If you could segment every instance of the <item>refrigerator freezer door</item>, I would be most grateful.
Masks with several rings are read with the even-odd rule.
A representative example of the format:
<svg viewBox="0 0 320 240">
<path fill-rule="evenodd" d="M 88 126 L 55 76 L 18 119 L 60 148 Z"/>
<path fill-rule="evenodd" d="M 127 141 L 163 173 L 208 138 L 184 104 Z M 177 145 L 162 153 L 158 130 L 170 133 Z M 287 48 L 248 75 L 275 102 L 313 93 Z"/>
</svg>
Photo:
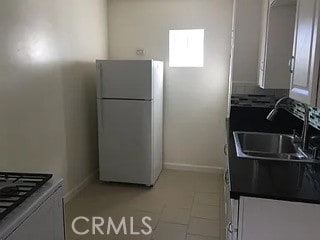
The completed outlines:
<svg viewBox="0 0 320 240">
<path fill-rule="evenodd" d="M 148 100 L 153 99 L 152 82 L 152 60 L 97 60 L 98 88 L 98 93 L 97 91 L 98 98 L 132 99 Z"/>
<path fill-rule="evenodd" d="M 103 99 L 98 101 L 99 123 L 99 157 L 100 179 L 103 181 L 108 181 L 132 183 L 152 185 L 151 167 L 152 162 L 151 141 L 152 101 L 122 100 L 117 100 Z"/>
</svg>

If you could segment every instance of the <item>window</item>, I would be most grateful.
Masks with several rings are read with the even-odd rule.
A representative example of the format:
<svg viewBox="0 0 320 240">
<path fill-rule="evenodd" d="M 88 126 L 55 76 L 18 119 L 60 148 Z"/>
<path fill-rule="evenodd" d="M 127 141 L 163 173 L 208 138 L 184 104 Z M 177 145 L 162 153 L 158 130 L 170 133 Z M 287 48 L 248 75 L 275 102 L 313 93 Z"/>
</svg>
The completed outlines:
<svg viewBox="0 0 320 240">
<path fill-rule="evenodd" d="M 204 29 L 192 29 L 188 30 L 169 30 L 169 67 L 203 67 L 204 63 Z"/>
</svg>

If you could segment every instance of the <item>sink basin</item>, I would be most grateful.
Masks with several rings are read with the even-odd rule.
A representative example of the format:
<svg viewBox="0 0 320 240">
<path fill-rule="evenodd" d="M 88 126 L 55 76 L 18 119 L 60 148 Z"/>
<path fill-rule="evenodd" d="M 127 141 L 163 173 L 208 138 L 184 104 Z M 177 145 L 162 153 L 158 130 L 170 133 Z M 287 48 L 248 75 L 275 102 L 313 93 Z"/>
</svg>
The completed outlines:
<svg viewBox="0 0 320 240">
<path fill-rule="evenodd" d="M 294 161 L 310 161 L 307 156 L 294 142 L 294 138 L 292 135 L 278 134 L 267 133 L 247 132 L 233 132 L 236 146 L 237 156 L 244 158 L 273 160 Z"/>
</svg>

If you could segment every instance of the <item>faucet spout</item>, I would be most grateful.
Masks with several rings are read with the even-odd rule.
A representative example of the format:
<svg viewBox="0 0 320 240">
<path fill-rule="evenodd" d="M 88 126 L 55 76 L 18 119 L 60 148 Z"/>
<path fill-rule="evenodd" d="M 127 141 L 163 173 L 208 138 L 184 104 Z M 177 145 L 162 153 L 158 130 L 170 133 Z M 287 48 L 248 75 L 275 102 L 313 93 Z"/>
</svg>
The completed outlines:
<svg viewBox="0 0 320 240">
<path fill-rule="evenodd" d="M 284 101 L 288 99 L 289 97 L 286 96 L 281 98 L 276 102 L 275 106 L 272 111 L 268 114 L 267 118 L 268 119 L 266 120 L 273 121 L 275 116 L 278 112 L 279 107 L 280 109 L 280 104 Z"/>
<path fill-rule="evenodd" d="M 301 137 L 302 143 L 302 147 L 304 151 L 308 150 L 308 137 L 309 119 L 309 109 L 308 105 L 304 104 L 303 105 L 305 111 L 303 127 Z M 278 112 L 279 107 L 280 109 L 280 104 L 284 101 L 290 98 L 286 96 L 287 97 L 283 97 L 276 102 L 275 106 L 266 118 L 267 120 L 272 121 L 273 121 L 275 116 Z"/>
</svg>

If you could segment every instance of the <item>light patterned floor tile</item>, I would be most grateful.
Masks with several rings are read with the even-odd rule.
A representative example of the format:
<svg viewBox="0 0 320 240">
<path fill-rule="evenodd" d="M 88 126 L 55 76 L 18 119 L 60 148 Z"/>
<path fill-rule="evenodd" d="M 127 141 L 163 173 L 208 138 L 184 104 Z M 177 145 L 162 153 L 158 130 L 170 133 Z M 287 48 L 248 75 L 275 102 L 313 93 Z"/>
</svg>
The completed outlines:
<svg viewBox="0 0 320 240">
<path fill-rule="evenodd" d="M 221 209 L 217 206 L 204 205 L 194 204 L 191 212 L 191 216 L 194 217 L 210 219 L 215 220 L 219 220 L 220 210 Z"/>
<path fill-rule="evenodd" d="M 173 194 L 167 198 L 165 203 L 165 207 L 174 208 L 178 208 L 191 209 L 193 204 L 194 199 L 193 195 L 187 195 L 187 196 L 183 194 L 179 195 Z"/>
<path fill-rule="evenodd" d="M 100 235 L 76 236 L 71 229 L 71 221 L 78 216 L 87 216 L 85 217 L 100 216 L 106 219 L 109 215 L 117 222 L 123 217 L 134 217 L 134 225 L 135 229 L 140 229 L 144 226 L 141 221 L 142 216 L 148 216 L 152 218 L 151 225 L 153 229 L 153 240 L 217 240 L 213 237 L 219 236 L 219 222 L 208 219 L 190 217 L 192 211 L 194 216 L 213 218 L 219 218 L 211 207 L 218 207 L 219 198 L 223 188 L 223 182 L 220 174 L 211 174 L 195 172 L 168 170 L 163 170 L 156 185 L 152 188 L 148 188 L 143 186 L 128 184 L 104 183 L 97 180 L 89 185 L 66 205 L 66 224 L 67 240 L 112 240 L 133 239 L 149 240 L 152 236 L 110 236 Z M 83 223 L 81 227 L 90 227 Z M 189 234 L 188 239 L 186 234 L 187 230 Z M 208 238 L 204 238 L 204 236 L 212 236 Z M 207 206 L 202 208 L 198 206 Z M 188 221 L 191 221 L 188 227 Z"/>
<path fill-rule="evenodd" d="M 160 218 L 160 221 L 164 222 L 173 223 L 183 224 L 187 225 L 189 223 L 190 215 L 190 210 L 186 209 L 174 208 L 165 208 Z"/>
<path fill-rule="evenodd" d="M 170 223 L 159 222 L 159 223 L 152 237 L 153 240 L 166 240 L 170 239 L 175 240 L 185 240 L 186 238 L 187 226 L 178 224 L 174 224 Z"/>
<path fill-rule="evenodd" d="M 208 237 L 193 235 L 187 235 L 187 240 L 219 240 L 219 238 Z"/>
<path fill-rule="evenodd" d="M 216 205 L 218 206 L 220 202 L 220 194 L 214 193 L 195 193 L 194 202 L 194 203 L 198 204 L 211 205 Z"/>
<path fill-rule="evenodd" d="M 145 229 L 139 229 L 134 231 L 139 232 L 139 236 L 137 233 L 137 235 L 127 234 L 128 235 L 121 234 L 117 236 L 116 240 L 151 240 L 152 234 L 151 232 L 151 234 L 147 234 L 147 235 L 142 233 L 142 231 Z"/>
<path fill-rule="evenodd" d="M 219 238 L 220 234 L 218 233 L 220 232 L 219 230 L 220 226 L 219 221 L 210 220 L 206 219 L 196 218 L 191 218 L 190 221 L 188 229 L 188 234 L 193 235 L 197 235 L 210 237 L 214 237 Z"/>
<path fill-rule="evenodd" d="M 142 221 L 143 218 L 146 217 L 151 218 L 151 221 L 148 220 L 147 223 L 153 228 L 151 229 L 155 229 L 158 223 L 159 219 L 159 215 L 155 213 L 148 212 L 142 211 L 135 211 L 132 216 L 133 216 L 135 221 L 134 222 L 134 226 L 136 227 L 145 228 L 145 226 Z"/>
</svg>

